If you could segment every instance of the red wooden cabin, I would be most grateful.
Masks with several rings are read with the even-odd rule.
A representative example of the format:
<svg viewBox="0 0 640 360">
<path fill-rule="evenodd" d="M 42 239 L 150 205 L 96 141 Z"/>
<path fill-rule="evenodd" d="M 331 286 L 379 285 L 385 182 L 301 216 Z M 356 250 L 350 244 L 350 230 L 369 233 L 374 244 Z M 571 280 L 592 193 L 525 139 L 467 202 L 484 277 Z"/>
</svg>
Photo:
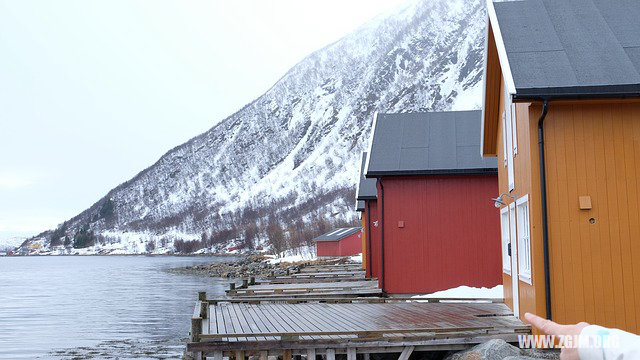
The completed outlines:
<svg viewBox="0 0 640 360">
<path fill-rule="evenodd" d="M 364 175 L 368 152 L 362 152 L 360 176 L 356 193 L 357 210 L 362 212 L 363 234 L 365 242 L 365 247 L 363 253 L 363 263 L 365 267 L 367 277 L 378 277 L 380 273 L 380 263 L 379 259 L 375 259 L 371 256 L 372 252 L 371 248 L 373 244 L 379 244 L 379 239 L 380 235 L 379 226 L 377 204 L 377 197 L 376 180 L 364 177 Z M 377 251 L 380 251 L 378 247 Z"/>
<path fill-rule="evenodd" d="M 500 228 L 492 198 L 498 191 L 497 167 L 496 160 L 480 157 L 480 111 L 380 114 L 375 116 L 368 160 L 366 166 L 366 177 L 377 179 L 377 206 L 380 234 L 378 238 L 373 237 L 371 252 L 373 274 L 378 273 L 380 285 L 384 292 L 403 294 L 428 293 L 465 285 L 475 287 L 491 287 L 501 284 Z"/>
<path fill-rule="evenodd" d="M 316 253 L 318 257 L 327 257 L 350 256 L 361 253 L 361 227 L 354 227 L 352 228 L 339 228 L 317 237 L 313 239 L 316 244 Z"/>
</svg>

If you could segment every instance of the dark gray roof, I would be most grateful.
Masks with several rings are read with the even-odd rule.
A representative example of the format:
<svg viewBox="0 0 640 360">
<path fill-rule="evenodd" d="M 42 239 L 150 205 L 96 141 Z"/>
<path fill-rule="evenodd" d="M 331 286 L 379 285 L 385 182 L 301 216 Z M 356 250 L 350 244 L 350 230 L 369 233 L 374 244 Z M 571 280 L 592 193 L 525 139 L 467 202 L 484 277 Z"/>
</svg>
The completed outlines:
<svg viewBox="0 0 640 360">
<path fill-rule="evenodd" d="M 377 193 L 376 180 L 374 179 L 367 178 L 364 176 L 365 172 L 365 168 L 367 159 L 367 152 L 363 152 L 362 154 L 360 174 L 357 194 L 356 195 L 356 200 L 368 200 L 377 199 Z"/>
<path fill-rule="evenodd" d="M 319 236 L 313 239 L 313 241 L 336 241 L 344 238 L 356 232 L 361 231 L 361 227 L 353 227 L 351 228 L 337 228 L 329 232 Z"/>
<path fill-rule="evenodd" d="M 516 98 L 554 97 L 582 97 L 615 95 L 640 96 L 640 0 L 526 0 L 493 3 L 516 89 Z"/>
<path fill-rule="evenodd" d="M 363 200 L 357 200 L 356 203 L 356 211 L 360 211 L 361 212 L 365 210 L 365 201 Z"/>
<path fill-rule="evenodd" d="M 460 111 L 453 112 L 402 113 L 398 114 L 378 114 L 371 142 L 371 148 L 366 176 L 373 177 L 392 175 L 435 175 L 468 174 L 497 173 L 497 158 L 483 158 L 480 151 L 481 111 Z"/>
</svg>

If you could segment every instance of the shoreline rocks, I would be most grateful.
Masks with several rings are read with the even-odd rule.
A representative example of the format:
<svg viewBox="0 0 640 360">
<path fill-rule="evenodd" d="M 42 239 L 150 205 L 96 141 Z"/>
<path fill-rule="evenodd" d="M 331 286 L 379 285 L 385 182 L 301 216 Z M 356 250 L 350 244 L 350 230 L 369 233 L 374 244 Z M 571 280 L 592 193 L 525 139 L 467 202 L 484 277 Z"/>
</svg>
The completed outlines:
<svg viewBox="0 0 640 360">
<path fill-rule="evenodd" d="M 310 264 L 321 264 L 330 263 L 334 264 L 347 262 L 346 258 L 337 261 L 323 260 L 309 260 L 291 263 L 287 262 L 283 262 L 271 263 L 269 257 L 262 255 L 248 255 L 233 261 L 229 261 L 167 269 L 166 271 L 170 273 L 223 278 L 246 278 L 250 277 L 263 278 L 273 276 L 287 275 L 287 273 L 295 273 L 299 271 L 300 267 Z"/>
<path fill-rule="evenodd" d="M 465 350 L 448 355 L 444 360 L 529 360 L 544 359 L 555 360 L 559 359 L 559 351 L 555 350 L 529 349 L 521 349 L 508 343 L 501 339 L 494 339 Z"/>
</svg>

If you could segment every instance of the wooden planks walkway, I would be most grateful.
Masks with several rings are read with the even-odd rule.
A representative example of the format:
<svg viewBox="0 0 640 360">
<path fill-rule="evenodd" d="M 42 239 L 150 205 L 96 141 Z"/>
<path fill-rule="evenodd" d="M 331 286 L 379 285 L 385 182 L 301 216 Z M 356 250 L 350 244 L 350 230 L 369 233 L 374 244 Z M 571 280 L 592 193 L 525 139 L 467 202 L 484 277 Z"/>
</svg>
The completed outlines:
<svg viewBox="0 0 640 360">
<path fill-rule="evenodd" d="M 462 348 L 485 341 L 490 338 L 500 337 L 508 341 L 517 341 L 517 335 L 530 332 L 529 328 L 511 315 L 511 310 L 502 303 L 422 303 L 406 302 L 380 303 L 357 302 L 353 303 L 301 303 L 293 304 L 270 302 L 257 304 L 216 302 L 208 305 L 209 320 L 198 340 L 188 344 L 188 350 L 209 353 L 217 351 L 263 351 L 267 350 L 274 351 L 292 350 L 294 354 L 305 353 L 309 349 L 335 349 L 339 352 L 351 348 L 357 348 L 357 353 L 377 353 L 382 347 L 399 352 L 407 346 L 413 346 L 420 350 L 431 349 L 449 349 Z"/>
<path fill-rule="evenodd" d="M 349 264 L 313 265 L 301 268 L 298 273 L 272 277 L 255 283 L 254 279 L 246 280 L 238 287 L 233 283 L 225 298 L 206 299 L 206 294 L 200 293 L 193 315 L 191 337 L 186 349 L 196 357 L 211 356 L 216 360 L 232 355 L 238 360 L 254 354 L 264 360 L 268 356 L 282 356 L 284 360 L 291 360 L 293 355 L 305 355 L 314 360 L 316 355 L 326 355 L 326 360 L 335 360 L 335 354 L 347 354 L 347 360 L 356 360 L 356 353 L 366 354 L 392 352 L 399 353 L 402 360 L 407 360 L 413 351 L 453 350 L 466 348 L 494 338 L 516 343 L 519 334 L 530 333 L 530 328 L 511 315 L 511 310 L 499 299 L 483 299 L 479 302 L 459 299 L 422 299 L 383 296 L 376 279 L 364 279 L 364 273 L 360 267 Z"/>
<path fill-rule="evenodd" d="M 271 296 L 275 298 L 286 296 L 298 297 L 337 296 L 351 297 L 358 296 L 375 296 L 383 293 L 378 287 L 377 279 L 366 279 L 365 274 L 360 265 L 346 264 L 338 265 L 313 265 L 301 268 L 298 273 L 280 276 L 273 276 L 254 284 L 245 283 L 239 287 L 234 287 L 228 291 L 226 295 L 237 297 L 237 296 L 250 297 L 256 296 L 261 297 Z"/>
<path fill-rule="evenodd" d="M 346 295 L 373 295 L 382 294 L 381 290 L 377 287 L 378 281 L 364 280 L 358 281 L 328 282 L 283 283 L 269 283 L 253 285 L 243 288 L 228 291 L 228 296 L 266 296 L 273 295 L 277 296 L 282 295 L 312 296 L 323 295 L 335 295 L 339 294 Z"/>
</svg>

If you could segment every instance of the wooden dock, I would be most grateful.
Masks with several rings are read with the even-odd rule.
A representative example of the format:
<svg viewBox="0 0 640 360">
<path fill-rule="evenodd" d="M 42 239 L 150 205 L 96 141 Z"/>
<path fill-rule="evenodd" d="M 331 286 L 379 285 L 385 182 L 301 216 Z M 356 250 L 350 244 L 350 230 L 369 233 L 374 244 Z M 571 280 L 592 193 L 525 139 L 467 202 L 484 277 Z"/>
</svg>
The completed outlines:
<svg viewBox="0 0 640 360">
<path fill-rule="evenodd" d="M 200 302 L 196 308 L 201 322 L 201 332 L 193 336 L 187 347 L 189 351 L 219 358 L 224 354 L 248 355 L 289 355 L 326 354 L 329 360 L 332 353 L 365 354 L 386 352 L 423 351 L 462 349 L 495 338 L 516 343 L 518 334 L 529 333 L 530 328 L 511 315 L 511 310 L 502 303 L 491 302 L 477 303 L 410 302 L 406 300 L 363 298 L 350 301 L 343 299 L 336 303 L 304 300 L 294 303 L 297 299 L 278 301 L 264 299 L 259 303 L 249 303 L 236 300 L 213 299 Z"/>
<path fill-rule="evenodd" d="M 242 285 L 231 284 L 230 289 L 226 292 L 229 297 L 271 297 L 275 298 L 290 297 L 334 297 L 338 296 L 345 297 L 378 296 L 382 294 L 377 279 L 365 279 L 365 273 L 359 264 L 338 264 L 336 265 L 311 265 L 300 268 L 299 272 L 286 275 L 272 276 L 258 282 L 254 280 L 244 281 Z"/>
<path fill-rule="evenodd" d="M 378 295 L 383 293 L 377 286 L 379 282 L 368 280 L 362 280 L 358 281 L 322 282 L 286 283 L 268 283 L 252 285 L 227 291 L 229 296 L 253 296 L 284 295 L 309 296 L 328 295 L 333 296 L 341 294 L 358 296 L 369 295 Z"/>
<path fill-rule="evenodd" d="M 273 276 L 263 280 L 245 279 L 241 285 L 231 284 L 226 298 L 207 299 L 205 293 L 200 293 L 193 315 L 191 337 L 186 349 L 197 358 L 212 357 L 216 360 L 222 360 L 224 356 L 233 356 L 237 360 L 243 360 L 248 356 L 259 356 L 261 360 L 267 360 L 267 356 L 282 356 L 282 360 L 291 360 L 293 355 L 306 355 L 308 359 L 315 359 L 315 355 L 325 355 L 325 360 L 335 360 L 335 354 L 347 354 L 347 360 L 356 360 L 356 354 L 364 354 L 366 359 L 370 354 L 396 352 L 401 353 L 400 360 L 407 360 L 412 351 L 427 351 L 463 349 L 497 337 L 508 342 L 517 342 L 519 334 L 530 333 L 530 328 L 512 315 L 511 310 L 499 299 L 483 299 L 476 301 L 465 299 L 433 299 L 401 297 L 385 297 L 379 288 L 377 279 L 365 279 L 361 267 L 350 264 L 306 266 L 284 276 Z"/>
</svg>

